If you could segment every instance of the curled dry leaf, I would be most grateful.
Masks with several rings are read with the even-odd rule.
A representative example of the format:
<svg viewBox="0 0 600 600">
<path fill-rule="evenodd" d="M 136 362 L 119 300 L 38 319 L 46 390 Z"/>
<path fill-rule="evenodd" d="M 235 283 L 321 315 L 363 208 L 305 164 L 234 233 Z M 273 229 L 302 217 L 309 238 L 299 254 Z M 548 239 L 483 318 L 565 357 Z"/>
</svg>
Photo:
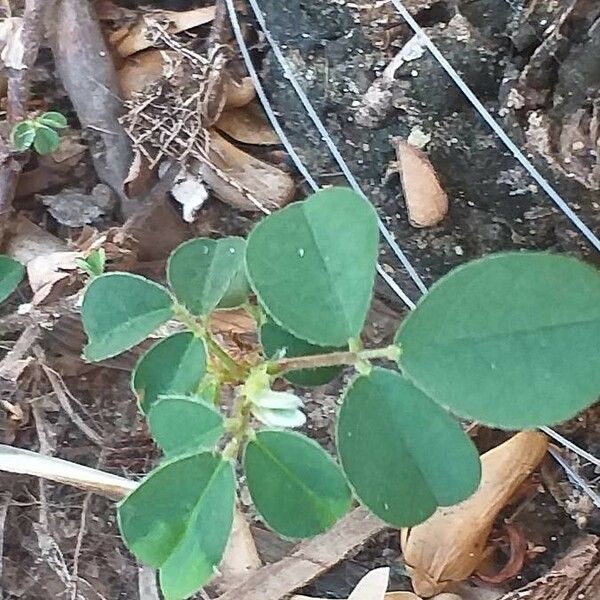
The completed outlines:
<svg viewBox="0 0 600 600">
<path fill-rule="evenodd" d="M 132 98 L 135 93 L 141 93 L 147 86 L 151 85 L 161 79 L 165 73 L 165 68 L 169 61 L 169 52 L 155 49 L 150 49 L 138 53 L 127 59 L 117 73 L 120 87 L 123 98 L 127 100 Z"/>
<path fill-rule="evenodd" d="M 169 34 L 176 34 L 211 22 L 215 15 L 215 6 L 209 6 L 181 12 L 167 11 L 153 11 L 145 14 L 125 33 L 121 28 L 111 35 L 110 42 L 121 56 L 126 57 L 145 49 L 152 47 L 156 41 L 156 33 L 165 28 Z"/>
<path fill-rule="evenodd" d="M 402 529 L 401 542 L 405 562 L 410 574 L 415 592 L 426 598 L 444 591 L 450 583 L 463 581 L 473 573 L 482 559 L 487 539 L 497 516 L 520 486 L 541 462 L 548 448 L 547 438 L 539 432 L 522 432 L 481 456 L 482 478 L 480 486 L 473 496 L 456 506 L 439 508 L 425 523 L 409 529 Z"/>
<path fill-rule="evenodd" d="M 241 107 L 245 106 L 255 99 L 256 93 L 254 86 L 250 77 L 245 77 L 239 82 L 235 81 L 231 76 L 225 73 L 225 80 L 224 84 L 225 96 L 225 109 L 241 108 Z"/>
<path fill-rule="evenodd" d="M 243 107 L 229 110 L 222 113 L 215 126 L 219 130 L 225 133 L 237 141 L 248 144 L 265 145 L 273 145 L 279 143 L 279 137 L 266 120 L 260 108 L 255 103 L 251 103 Z"/>
<path fill-rule="evenodd" d="M 27 273 L 30 286 L 34 294 L 32 301 L 32 305 L 38 305 L 47 299 L 54 299 L 57 294 L 61 293 L 64 289 L 75 281 L 75 274 L 77 270 L 76 259 L 81 257 L 80 252 L 69 251 L 64 252 L 56 252 L 39 256 L 29 261 L 26 266 Z"/>
<path fill-rule="evenodd" d="M 209 162 L 199 163 L 199 173 L 220 200 L 242 210 L 253 211 L 261 210 L 260 205 L 272 211 L 283 206 L 292 200 L 295 189 L 294 181 L 289 174 L 239 149 L 215 131 L 210 130 Z"/>
<path fill-rule="evenodd" d="M 262 566 L 262 564 L 250 528 L 244 514 L 237 508 L 234 513 L 232 532 L 226 548 L 223 560 L 219 567 L 220 576 L 212 583 L 221 593 L 237 585 L 239 581 Z"/>
<path fill-rule="evenodd" d="M 425 153 L 402 140 L 395 139 L 396 150 L 400 175 L 410 222 L 414 227 L 426 227 L 436 225 L 444 218 L 448 210 L 448 198 L 440 184 L 434 169 Z"/>
</svg>

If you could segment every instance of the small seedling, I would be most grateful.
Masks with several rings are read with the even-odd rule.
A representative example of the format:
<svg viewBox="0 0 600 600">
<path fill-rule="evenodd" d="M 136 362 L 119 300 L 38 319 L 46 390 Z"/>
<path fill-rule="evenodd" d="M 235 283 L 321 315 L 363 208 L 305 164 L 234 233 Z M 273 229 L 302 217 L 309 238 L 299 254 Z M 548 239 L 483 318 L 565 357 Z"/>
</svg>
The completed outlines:
<svg viewBox="0 0 600 600">
<path fill-rule="evenodd" d="M 66 128 L 68 124 L 65 116 L 58 112 L 53 111 L 44 113 L 31 120 L 26 120 L 16 124 L 11 133 L 11 139 L 13 147 L 20 152 L 24 152 L 32 146 L 40 155 L 50 154 L 58 149 L 60 145 L 60 138 L 57 130 Z"/>
<path fill-rule="evenodd" d="M 6 299 L 14 292 L 24 276 L 24 269 L 23 265 L 14 259 L 4 255 L 0 255 L 0 303 Z"/>
<path fill-rule="evenodd" d="M 86 258 L 76 258 L 75 262 L 78 267 L 83 271 L 92 279 L 103 274 L 105 270 L 106 260 L 106 256 L 104 248 L 99 248 L 90 252 Z"/>
<path fill-rule="evenodd" d="M 134 274 L 112 273 L 94 277 L 85 293 L 81 315 L 89 340 L 84 353 L 90 361 L 101 361 L 133 348 L 169 320 L 178 320 L 184 329 L 155 343 L 140 359 L 132 375 L 132 389 L 165 458 L 118 507 L 118 522 L 124 541 L 139 560 L 160 570 L 161 587 L 167 600 L 186 599 L 214 577 L 232 528 L 238 460 L 257 511 L 268 526 L 286 538 L 307 538 L 324 532 L 347 512 L 355 499 L 393 527 L 408 527 L 426 520 L 438 507 L 453 505 L 469 497 L 480 484 L 479 455 L 456 416 L 507 429 L 528 429 L 565 421 L 597 400 L 600 387 L 600 272 L 571 257 L 529 252 L 492 255 L 456 268 L 434 285 L 400 327 L 391 346 L 363 349 L 361 334 L 371 302 L 378 255 L 378 231 L 375 210 L 352 191 L 333 187 L 269 216 L 256 226 L 246 241 L 240 238 L 194 239 L 173 251 L 167 266 L 167 287 Z M 274 391 L 274 381 L 283 380 L 302 386 L 321 386 L 336 377 L 346 365 L 356 370 L 342 395 L 336 430 L 337 460 L 305 435 L 290 430 L 304 425 L 303 400 L 292 391 Z M 243 305 L 257 320 L 262 353 L 235 358 L 210 332 L 210 313 Z M 234 391 L 232 403 L 223 401 L 220 391 L 226 386 Z M 371 364 L 380 358 L 388 362 L 385 367 Z"/>
</svg>

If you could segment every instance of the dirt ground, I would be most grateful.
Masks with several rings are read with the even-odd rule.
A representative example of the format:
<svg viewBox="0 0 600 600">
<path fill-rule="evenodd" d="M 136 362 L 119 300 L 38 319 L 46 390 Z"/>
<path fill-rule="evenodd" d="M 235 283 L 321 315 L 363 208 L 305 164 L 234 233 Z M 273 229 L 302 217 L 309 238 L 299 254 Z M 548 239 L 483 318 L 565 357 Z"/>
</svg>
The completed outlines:
<svg viewBox="0 0 600 600">
<path fill-rule="evenodd" d="M 387 100 L 378 108 L 364 100 L 387 65 L 413 35 L 389 3 L 370 0 L 261 0 L 270 27 L 339 148 L 384 222 L 428 285 L 457 265 L 496 250 L 528 248 L 574 254 L 600 265 L 599 256 L 508 153 L 428 53 L 401 66 L 383 92 Z M 554 44 L 547 43 L 549 27 L 572 0 L 544 2 L 519 0 L 406 0 L 411 12 L 480 98 L 593 231 L 600 234 L 600 163 L 585 161 L 572 147 L 589 129 L 590 115 L 600 119 L 600 6 L 593 0 L 581 2 Z M 3 473 L 0 477 L 0 524 L 4 533 L 0 577 L 3 600 L 40 600 L 52 597 L 84 600 L 153 599 L 144 587 L 148 577 L 119 540 L 113 502 L 66 486 Z M 135 354 L 102 366 L 85 365 L 78 359 L 83 340 L 75 315 L 66 316 L 40 341 L 48 363 L 59 372 L 69 393 L 62 399 L 37 370 L 16 386 L 3 381 L 0 399 L 23 412 L 16 416 L 5 408 L 0 420 L 0 442 L 34 450 L 47 450 L 63 458 L 133 478 L 150 471 L 158 457 L 129 391 L 129 373 Z M 543 575 L 582 532 L 600 534 L 600 513 L 548 457 L 514 519 L 529 542 L 528 558 L 519 574 L 495 586 L 499 592 L 515 589 Z M 264 42 L 248 27 L 248 36 L 268 94 L 292 141 L 311 172 L 321 184 L 346 183 Z M 409 223 L 395 162 L 394 137 L 406 138 L 417 128 L 432 137 L 425 149 L 449 197 L 450 211 L 438 226 L 418 230 Z M 378 535 L 301 592 L 309 596 L 345 598 L 365 573 L 377 566 L 391 566 L 392 589 L 410 590 L 396 530 Z M 196 234 L 245 233 L 258 217 L 210 199 L 200 211 L 195 226 Z M 307 395 L 308 433 L 330 448 L 337 394 L 343 380 Z M 395 295 L 380 281 L 368 328 L 368 341 L 378 343 L 391 337 L 406 310 Z M 600 408 L 593 408 L 559 430 L 590 453 L 600 456 Z M 78 231 L 56 222 L 39 203 L 24 194 L 17 207 L 57 237 L 75 238 Z M 70 111 L 50 57 L 42 53 L 44 67 L 36 88 L 48 89 Z M 420 293 L 387 248 L 381 244 L 386 269 L 415 301 Z M 273 561 L 290 549 L 256 523 L 260 553 Z M 569 453 L 565 455 L 575 470 L 599 492 L 600 472 Z M 504 433 L 480 430 L 474 439 L 483 452 L 507 437 Z M 3 348 L 10 350 L 21 331 L 0 318 Z M 153 7 L 184 10 L 203 2 L 153 2 Z M 79 166 L 78 176 L 89 186 L 98 181 L 90 165 Z M 92 223 L 101 230 L 116 224 L 111 216 Z M 160 273 L 164 265 L 147 262 L 146 271 Z M 309 191 L 298 177 L 299 196 Z M 243 505 L 250 505 L 245 490 L 239 490 Z M 142 2 L 120 2 L 124 6 L 137 9 Z M 20 302 L 29 301 L 27 290 L 21 290 Z"/>
</svg>

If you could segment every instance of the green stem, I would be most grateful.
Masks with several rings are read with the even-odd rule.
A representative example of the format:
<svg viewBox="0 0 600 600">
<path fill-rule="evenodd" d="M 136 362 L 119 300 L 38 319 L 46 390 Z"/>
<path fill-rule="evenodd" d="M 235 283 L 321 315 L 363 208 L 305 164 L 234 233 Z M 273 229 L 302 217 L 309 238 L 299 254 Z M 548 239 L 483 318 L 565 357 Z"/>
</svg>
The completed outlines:
<svg viewBox="0 0 600 600">
<path fill-rule="evenodd" d="M 396 361 L 399 357 L 401 352 L 399 346 L 393 345 L 387 346 L 389 347 L 355 351 L 337 352 L 326 354 L 308 356 L 285 358 L 274 362 L 269 370 L 270 375 L 279 375 L 286 372 L 304 369 L 310 369 L 343 365 L 357 365 L 365 361 L 382 358 Z"/>
<path fill-rule="evenodd" d="M 214 338 L 208 329 L 198 318 L 193 315 L 182 305 L 175 305 L 174 316 L 194 333 L 198 337 L 204 339 L 210 352 L 214 354 L 225 368 L 228 374 L 237 379 L 244 379 L 247 373 L 247 369 L 236 361 Z"/>
<path fill-rule="evenodd" d="M 209 349 L 219 360 L 225 367 L 229 373 L 237 378 L 243 379 L 247 373 L 247 369 L 242 366 L 213 338 L 210 332 L 206 331 L 204 338 Z"/>
</svg>

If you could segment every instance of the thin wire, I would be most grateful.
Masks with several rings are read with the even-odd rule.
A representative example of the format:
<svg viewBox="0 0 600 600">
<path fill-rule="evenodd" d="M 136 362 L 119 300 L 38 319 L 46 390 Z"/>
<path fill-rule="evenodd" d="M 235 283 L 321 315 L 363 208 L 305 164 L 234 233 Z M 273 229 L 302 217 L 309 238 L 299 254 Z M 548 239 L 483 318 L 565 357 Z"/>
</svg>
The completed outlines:
<svg viewBox="0 0 600 600">
<path fill-rule="evenodd" d="M 571 482 L 577 486 L 590 497 L 597 508 L 600 508 L 600 497 L 596 492 L 571 466 L 563 457 L 559 451 L 551 445 L 549 451 L 552 456 L 556 460 L 566 473 Z"/>
<path fill-rule="evenodd" d="M 299 171 L 313 190 L 318 190 L 319 186 L 315 180 L 304 165 L 300 158 L 280 124 L 278 119 L 273 110 L 254 66 L 247 46 L 245 42 L 235 8 L 233 0 L 227 0 L 225 2 L 229 15 L 233 31 L 248 72 L 261 103 L 270 122 Z"/>
<path fill-rule="evenodd" d="M 233 0 L 225 0 L 234 32 L 243 57 L 262 104 L 269 119 L 294 162 L 313 190 L 319 189 L 317 184 L 302 162 L 285 133 L 282 129 L 266 95 L 255 69 L 242 34 Z M 599 464 L 600 460 L 548 427 L 539 428 L 557 441 L 594 464 Z M 381 265 L 377 264 L 377 271 L 384 280 L 412 311 L 416 308 L 415 303 L 409 298 L 392 278 L 383 269 Z M 339 156 L 339 153 L 323 124 L 314 111 L 310 102 L 300 87 L 300 94 L 294 85 L 301 100 L 303 96 L 325 133 L 322 139 L 330 141 Z M 344 173 L 349 181 L 356 181 L 343 159 L 342 160 L 350 176 Z M 281 54 L 281 66 L 286 72 L 287 62 Z M 268 33 L 268 43 L 274 42 L 273 51 L 277 46 L 272 37 Z M 257 15 L 261 14 L 255 0 L 249 0 L 252 4 L 256 5 Z M 573 471 L 566 465 L 565 470 L 569 474 Z M 593 500 L 597 497 L 591 489 Z M 266 26 L 263 31 L 267 37 Z M 303 103 L 309 113 L 309 108 Z M 318 128 L 317 122 L 313 121 Z M 294 81 L 290 78 L 290 82 Z"/>
<path fill-rule="evenodd" d="M 355 178 L 307 96 L 282 52 L 278 43 L 270 33 L 259 5 L 255 0 L 248 0 L 256 19 L 283 71 L 285 76 L 290 82 L 310 118 L 314 124 L 335 160 L 353 189 L 363 197 L 365 201 L 369 201 Z M 378 216 L 378 226 L 381 233 L 414 282 L 423 294 L 427 292 L 427 288 L 411 263 L 399 246 L 393 236 Z M 233 0 L 226 0 L 228 5 L 233 5 Z"/>
<path fill-rule="evenodd" d="M 233 0 L 225 0 L 233 31 L 248 72 L 264 110 L 270 122 L 292 160 L 313 191 L 317 191 L 319 186 L 308 170 L 295 150 L 288 137 L 281 126 L 279 120 L 274 111 L 267 96 L 254 66 L 239 23 Z M 383 268 L 377 263 L 377 271 L 392 290 L 411 310 L 415 309 L 415 304 Z"/>
<path fill-rule="evenodd" d="M 523 167 L 584 236 L 600 253 L 600 240 L 570 207 L 510 138 L 465 82 L 407 10 L 400 0 L 390 0 L 400 14 L 430 52 L 489 126 Z M 248 0 L 252 3 L 255 0 Z"/>
<path fill-rule="evenodd" d="M 599 459 L 585 450 L 581 448 L 557 432 L 547 427 L 544 426 L 539 428 L 542 431 L 567 448 L 591 463 L 599 467 L 600 467 L 600 459 Z"/>
</svg>

